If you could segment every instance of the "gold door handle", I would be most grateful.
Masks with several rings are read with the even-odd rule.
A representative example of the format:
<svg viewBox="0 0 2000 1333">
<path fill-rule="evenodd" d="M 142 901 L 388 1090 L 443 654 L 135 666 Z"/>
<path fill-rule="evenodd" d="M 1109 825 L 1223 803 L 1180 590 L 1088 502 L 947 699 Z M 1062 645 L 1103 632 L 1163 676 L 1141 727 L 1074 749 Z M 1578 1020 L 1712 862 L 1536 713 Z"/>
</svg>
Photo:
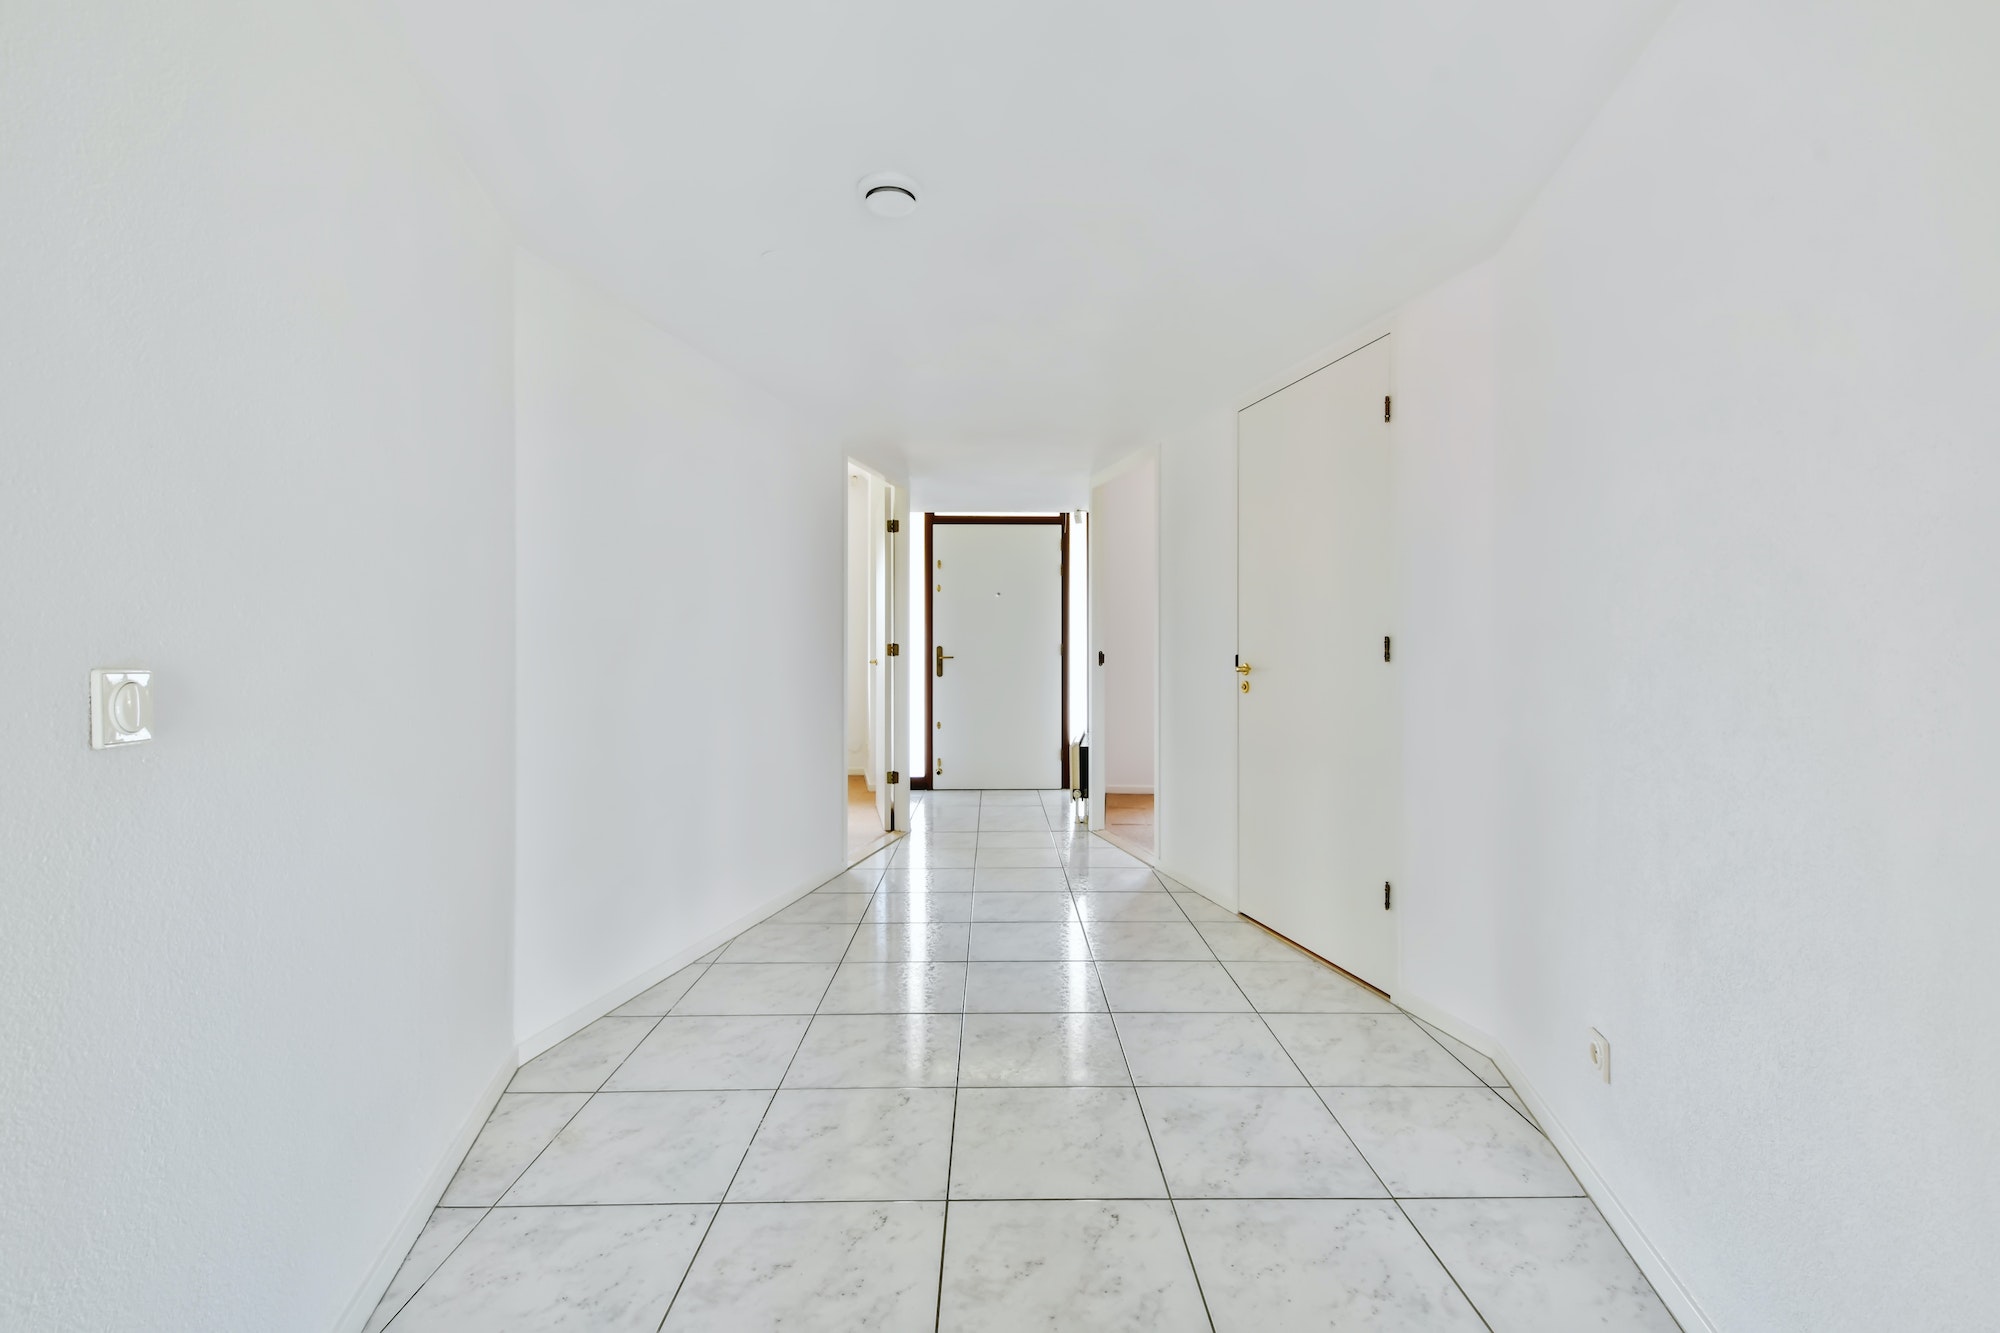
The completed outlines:
<svg viewBox="0 0 2000 1333">
<path fill-rule="evenodd" d="M 1249 676 L 1253 670 L 1252 666 L 1246 663 L 1239 663 L 1235 668 L 1236 672 L 1244 676 Z"/>
<path fill-rule="evenodd" d="M 940 679 L 944 674 L 943 663 L 947 660 L 955 660 L 955 656 L 944 652 L 941 646 L 936 649 L 936 674 Z"/>
</svg>

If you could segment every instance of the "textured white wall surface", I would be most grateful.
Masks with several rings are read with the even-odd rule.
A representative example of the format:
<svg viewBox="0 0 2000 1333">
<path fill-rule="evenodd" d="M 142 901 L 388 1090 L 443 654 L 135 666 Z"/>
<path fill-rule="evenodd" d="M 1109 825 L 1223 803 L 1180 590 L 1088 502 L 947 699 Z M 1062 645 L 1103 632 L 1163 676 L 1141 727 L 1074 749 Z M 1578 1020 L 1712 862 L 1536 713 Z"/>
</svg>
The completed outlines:
<svg viewBox="0 0 2000 1333">
<path fill-rule="evenodd" d="M 846 468 L 838 447 L 815 439 L 778 405 L 622 306 L 539 260 L 522 257 L 517 282 L 519 693 L 517 1035 L 531 1037 L 781 894 L 837 872 L 844 844 L 842 663 Z"/>
<path fill-rule="evenodd" d="M 1160 868 L 1232 908 L 1237 892 L 1236 715 L 1234 662 L 1236 631 L 1236 530 L 1235 411 L 1215 413 L 1163 437 L 1159 447 L 1159 680 L 1156 832 Z"/>
<path fill-rule="evenodd" d="M 1149 459 L 1119 474 L 1095 490 L 1096 507 L 1091 516 L 1096 538 L 1099 645 L 1107 654 L 1103 673 L 1106 724 L 1101 753 L 1108 757 L 1101 778 L 1108 791 L 1152 791 L 1156 784 L 1156 684 L 1158 649 L 1158 561 L 1157 464 Z"/>
<path fill-rule="evenodd" d="M 513 756 L 510 240 L 389 42 L 358 7 L 300 4 L 146 6 L 69 0 L 0 9 L 0 699 L 0 1325 L 10 1330 L 322 1331 L 331 1328 L 511 1051 L 510 979 Z M 157 739 L 126 751 L 86 749 L 86 672 L 120 663 L 154 670 Z"/>
</svg>

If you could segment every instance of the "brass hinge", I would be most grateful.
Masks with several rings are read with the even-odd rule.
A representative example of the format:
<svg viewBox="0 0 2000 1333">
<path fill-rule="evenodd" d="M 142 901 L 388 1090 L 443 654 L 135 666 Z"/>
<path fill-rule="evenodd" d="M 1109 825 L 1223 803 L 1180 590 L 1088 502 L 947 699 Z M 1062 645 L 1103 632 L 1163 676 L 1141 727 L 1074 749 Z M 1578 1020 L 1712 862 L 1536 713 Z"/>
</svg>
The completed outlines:
<svg viewBox="0 0 2000 1333">
<path fill-rule="evenodd" d="M 900 532 L 900 520 L 895 518 L 891 518 L 887 520 L 886 529 L 888 533 L 895 534 Z"/>
<path fill-rule="evenodd" d="M 887 656 L 892 657 L 896 657 L 900 655 L 900 645 L 896 643 L 888 643 L 885 650 Z"/>
<path fill-rule="evenodd" d="M 1386 423 L 1392 421 L 1392 397 L 1385 394 L 1384 401 L 1384 414 L 1383 419 Z"/>
<path fill-rule="evenodd" d="M 900 782 L 900 772 L 895 770 L 891 770 L 887 774 L 886 779 L 887 785 L 898 785 Z"/>
</svg>

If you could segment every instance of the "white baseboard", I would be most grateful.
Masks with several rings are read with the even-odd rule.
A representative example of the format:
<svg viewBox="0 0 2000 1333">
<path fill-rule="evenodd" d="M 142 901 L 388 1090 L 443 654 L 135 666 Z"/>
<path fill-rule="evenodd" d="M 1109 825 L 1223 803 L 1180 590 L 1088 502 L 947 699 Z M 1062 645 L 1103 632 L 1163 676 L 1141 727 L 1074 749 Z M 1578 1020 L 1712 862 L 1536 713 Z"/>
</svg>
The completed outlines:
<svg viewBox="0 0 2000 1333">
<path fill-rule="evenodd" d="M 335 1325 L 336 1333 L 361 1333 L 435 1208 L 518 1067 L 512 1059 L 504 1061 L 474 1104 Z"/>
<path fill-rule="evenodd" d="M 1686 1333 L 1718 1333 L 1718 1327 L 1666 1257 L 1662 1254 L 1586 1153 L 1497 1039 L 1407 990 L 1393 996 L 1396 1005 L 1492 1059 L 1523 1101 Z"/>
<path fill-rule="evenodd" d="M 524 1064 L 628 1001 L 753 925 L 803 897 L 841 873 L 855 862 L 841 865 L 810 880 L 805 886 L 786 890 L 647 970 L 614 986 L 544 1028 L 519 1040 L 516 1050 L 518 1064 Z"/>
</svg>

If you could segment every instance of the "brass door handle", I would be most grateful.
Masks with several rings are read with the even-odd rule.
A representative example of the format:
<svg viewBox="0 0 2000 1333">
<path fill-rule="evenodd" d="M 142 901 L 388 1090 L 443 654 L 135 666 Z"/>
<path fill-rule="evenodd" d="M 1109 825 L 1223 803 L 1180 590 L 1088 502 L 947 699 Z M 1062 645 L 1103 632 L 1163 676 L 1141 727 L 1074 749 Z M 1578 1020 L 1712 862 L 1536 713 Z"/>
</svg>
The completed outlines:
<svg viewBox="0 0 2000 1333">
<path fill-rule="evenodd" d="M 955 656 L 944 652 L 941 646 L 936 649 L 936 674 L 940 679 L 944 674 L 943 663 L 947 660 L 955 660 Z"/>
<path fill-rule="evenodd" d="M 1235 668 L 1236 672 L 1243 676 L 1247 676 L 1251 674 L 1253 669 L 1250 664 L 1240 663 Z"/>
</svg>

